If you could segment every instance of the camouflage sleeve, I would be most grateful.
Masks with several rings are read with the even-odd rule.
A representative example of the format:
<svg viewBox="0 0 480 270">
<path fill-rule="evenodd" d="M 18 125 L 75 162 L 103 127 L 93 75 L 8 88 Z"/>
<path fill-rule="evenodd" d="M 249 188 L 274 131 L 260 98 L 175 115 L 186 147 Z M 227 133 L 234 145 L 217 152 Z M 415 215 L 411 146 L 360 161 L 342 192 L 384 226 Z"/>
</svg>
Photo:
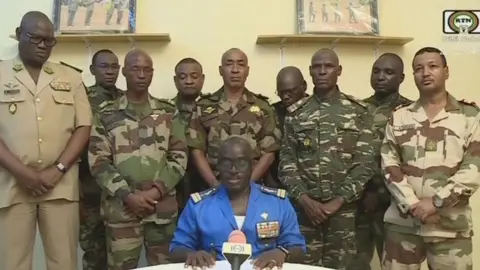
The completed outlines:
<svg viewBox="0 0 480 270">
<path fill-rule="evenodd" d="M 167 191 L 174 189 L 177 184 L 181 179 L 185 173 L 186 168 L 187 164 L 188 152 L 188 148 L 184 130 L 182 124 L 178 121 L 173 120 L 172 123 L 170 136 L 169 140 L 169 144 L 166 157 L 166 166 L 161 170 L 159 178 L 156 182 L 160 185 L 164 185 Z M 178 117 L 181 115 L 178 114 L 174 117 Z"/>
<path fill-rule="evenodd" d="M 442 188 L 437 191 L 436 195 L 444 200 L 444 206 L 452 206 L 459 202 L 462 199 L 468 198 L 474 194 L 479 187 L 480 177 L 480 112 L 475 118 L 468 134 L 467 143 L 467 147 L 464 153 L 462 162 L 460 164 L 456 173 L 448 179 L 447 184 Z"/>
<path fill-rule="evenodd" d="M 123 200 L 131 191 L 129 184 L 117 170 L 113 164 L 112 141 L 100 118 L 100 114 L 95 114 L 88 149 L 88 161 L 92 175 L 97 181 L 102 190 L 110 196 L 115 196 Z"/>
<path fill-rule="evenodd" d="M 276 114 L 274 110 L 271 106 L 268 106 L 268 110 L 265 110 L 266 114 L 266 119 L 262 127 L 262 135 L 259 139 L 259 146 L 261 150 L 262 154 L 268 153 L 275 152 L 279 150 L 281 145 L 281 137 L 282 135 L 278 125 Z"/>
<path fill-rule="evenodd" d="M 384 136 L 382 131 L 378 128 L 374 127 L 373 130 L 373 141 L 374 139 L 373 148 L 375 160 L 375 163 L 372 168 L 374 173 L 372 178 L 366 183 L 365 188 L 366 191 L 376 192 L 380 188 L 384 188 L 385 184 L 383 179 L 383 175 L 381 167 L 381 158 L 380 153 L 381 149 L 382 139 Z"/>
<path fill-rule="evenodd" d="M 414 190 L 401 170 L 401 162 L 400 151 L 395 137 L 393 131 L 393 116 L 391 117 L 386 127 L 385 134 L 381 149 L 382 163 L 382 170 L 385 175 L 386 186 L 395 200 L 396 200 L 398 209 L 405 215 L 409 213 L 413 205 L 419 202 Z"/>
<path fill-rule="evenodd" d="M 356 143 L 351 167 L 345 181 L 342 185 L 335 189 L 336 194 L 335 195 L 343 198 L 346 203 L 352 202 L 360 198 L 366 183 L 374 176 L 375 156 L 373 145 L 372 116 L 366 111 L 363 116 L 360 116 L 359 120 L 362 121 L 361 125 L 361 129 Z"/>
<path fill-rule="evenodd" d="M 279 179 L 286 187 L 290 195 L 293 199 L 298 200 L 302 194 L 308 193 L 308 188 L 305 182 L 302 181 L 297 163 L 298 161 L 297 155 L 296 153 L 298 148 L 297 141 L 294 135 L 293 126 L 293 120 L 294 120 L 292 116 L 286 116 L 284 126 L 284 135 L 280 152 L 280 158 L 278 176 L 279 174 Z"/>
<path fill-rule="evenodd" d="M 192 116 L 191 121 L 190 121 L 187 133 L 187 138 L 188 146 L 194 149 L 198 149 L 204 151 L 206 151 L 206 138 L 207 136 L 205 128 L 202 125 L 201 120 L 200 122 L 201 116 L 201 108 L 197 105 L 192 114 Z"/>
</svg>

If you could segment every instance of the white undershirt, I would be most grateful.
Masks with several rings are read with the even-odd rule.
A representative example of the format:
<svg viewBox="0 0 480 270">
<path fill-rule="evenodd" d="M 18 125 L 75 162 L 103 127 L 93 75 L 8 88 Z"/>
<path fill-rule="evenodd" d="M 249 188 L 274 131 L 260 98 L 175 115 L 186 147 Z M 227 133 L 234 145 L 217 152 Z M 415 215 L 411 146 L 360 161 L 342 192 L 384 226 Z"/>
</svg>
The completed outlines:
<svg viewBox="0 0 480 270">
<path fill-rule="evenodd" d="M 234 217 L 236 222 L 239 229 L 242 229 L 245 219 L 245 216 L 239 216 L 235 215 Z"/>
</svg>

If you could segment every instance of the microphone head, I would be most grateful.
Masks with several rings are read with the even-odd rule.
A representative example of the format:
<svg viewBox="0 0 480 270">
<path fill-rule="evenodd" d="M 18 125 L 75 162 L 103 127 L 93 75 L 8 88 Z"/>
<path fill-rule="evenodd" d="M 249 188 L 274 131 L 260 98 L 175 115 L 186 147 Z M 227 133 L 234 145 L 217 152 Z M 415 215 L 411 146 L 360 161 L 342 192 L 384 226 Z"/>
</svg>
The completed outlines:
<svg viewBox="0 0 480 270">
<path fill-rule="evenodd" d="M 246 244 L 247 242 L 245 234 L 241 231 L 239 230 L 235 230 L 231 232 L 228 238 L 228 242 L 231 243 L 235 243 Z"/>
</svg>

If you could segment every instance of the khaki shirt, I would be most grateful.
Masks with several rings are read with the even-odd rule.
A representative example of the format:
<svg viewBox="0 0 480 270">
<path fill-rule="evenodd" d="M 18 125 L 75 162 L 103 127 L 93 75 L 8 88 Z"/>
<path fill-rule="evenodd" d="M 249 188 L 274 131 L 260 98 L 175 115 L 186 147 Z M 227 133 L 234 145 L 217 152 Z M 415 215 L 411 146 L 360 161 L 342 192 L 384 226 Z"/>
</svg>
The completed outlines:
<svg viewBox="0 0 480 270">
<path fill-rule="evenodd" d="M 54 163 L 64 150 L 72 134 L 78 127 L 91 125 L 92 115 L 90 106 L 80 73 L 69 67 L 50 62 L 45 63 L 36 85 L 19 58 L 0 62 L 0 135 L 12 153 L 28 166 L 40 169 L 46 168 Z M 20 189 L 12 175 L 4 169 L 0 167 L 0 209 L 16 203 L 44 201 L 58 199 L 65 199 L 78 202 L 79 197 L 78 164 L 73 164 L 54 189 L 41 197 L 34 197 L 30 196 Z"/>
</svg>

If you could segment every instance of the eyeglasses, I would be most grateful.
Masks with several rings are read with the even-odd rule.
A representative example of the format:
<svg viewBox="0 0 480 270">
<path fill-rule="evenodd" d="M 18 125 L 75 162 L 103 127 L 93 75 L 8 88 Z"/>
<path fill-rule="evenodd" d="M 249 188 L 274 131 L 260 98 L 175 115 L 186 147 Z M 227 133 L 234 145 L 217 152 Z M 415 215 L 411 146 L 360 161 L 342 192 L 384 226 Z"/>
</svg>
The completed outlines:
<svg viewBox="0 0 480 270">
<path fill-rule="evenodd" d="M 52 47 L 56 45 L 57 41 L 55 38 L 47 38 L 39 36 L 26 32 L 25 31 L 25 35 L 29 38 L 29 42 L 33 44 L 37 45 L 43 42 L 44 42 L 45 46 L 50 47 Z"/>
<path fill-rule="evenodd" d="M 250 166 L 251 162 L 250 160 L 241 158 L 237 159 L 233 159 L 223 158 L 221 159 L 220 159 L 218 164 L 217 166 L 223 169 L 233 169 L 234 166 L 237 170 L 244 170 L 248 168 Z"/>
</svg>

